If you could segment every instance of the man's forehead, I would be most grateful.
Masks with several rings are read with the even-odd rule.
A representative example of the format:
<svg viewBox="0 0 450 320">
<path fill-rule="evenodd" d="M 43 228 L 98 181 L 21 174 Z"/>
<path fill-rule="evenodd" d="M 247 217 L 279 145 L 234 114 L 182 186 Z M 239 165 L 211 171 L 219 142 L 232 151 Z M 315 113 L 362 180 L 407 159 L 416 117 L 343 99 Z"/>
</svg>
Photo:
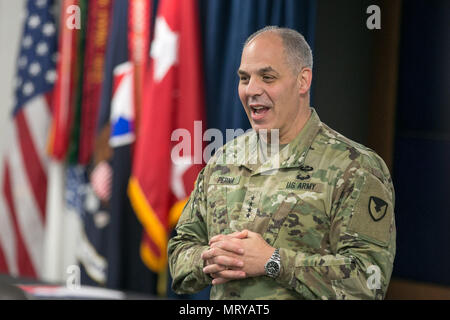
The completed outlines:
<svg viewBox="0 0 450 320">
<path fill-rule="evenodd" d="M 242 53 L 243 55 L 248 53 L 264 51 L 268 50 L 269 48 L 274 51 L 283 51 L 284 45 L 283 41 L 280 35 L 279 35 L 274 32 L 269 32 L 269 31 L 258 35 L 247 43 L 244 47 Z"/>
<path fill-rule="evenodd" d="M 270 30 L 257 35 L 251 40 L 247 43 L 244 49 L 253 45 L 253 46 L 258 44 L 259 43 L 265 43 L 267 42 L 276 44 L 277 46 L 283 41 L 281 36 L 276 32 L 272 30 Z"/>
<path fill-rule="evenodd" d="M 261 70 L 267 68 L 271 68 L 275 70 L 280 68 L 280 64 L 285 62 L 284 46 L 280 37 L 272 32 L 267 32 L 267 34 L 262 34 L 251 40 L 243 49 L 241 57 L 241 69 L 245 68 L 249 68 Z M 262 70 L 266 72 L 270 70 Z"/>
</svg>

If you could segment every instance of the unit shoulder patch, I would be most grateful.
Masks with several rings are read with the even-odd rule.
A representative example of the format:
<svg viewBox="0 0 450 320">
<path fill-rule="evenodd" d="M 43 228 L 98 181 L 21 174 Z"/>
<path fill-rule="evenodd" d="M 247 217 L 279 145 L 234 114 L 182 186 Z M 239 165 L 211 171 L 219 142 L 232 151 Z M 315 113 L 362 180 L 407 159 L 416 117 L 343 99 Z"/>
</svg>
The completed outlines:
<svg viewBox="0 0 450 320">
<path fill-rule="evenodd" d="M 374 221 L 379 221 L 384 218 L 385 214 L 386 216 L 387 209 L 389 206 L 387 202 L 386 202 L 382 199 L 375 196 L 370 196 L 369 202 L 368 205 L 368 210 L 370 215 Z"/>
<path fill-rule="evenodd" d="M 371 174 L 366 177 L 366 180 L 361 189 L 359 197 L 356 201 L 353 214 L 349 224 L 348 231 L 357 233 L 359 237 L 383 246 L 387 246 L 390 240 L 394 211 L 391 194 L 382 182 L 378 178 Z"/>
</svg>

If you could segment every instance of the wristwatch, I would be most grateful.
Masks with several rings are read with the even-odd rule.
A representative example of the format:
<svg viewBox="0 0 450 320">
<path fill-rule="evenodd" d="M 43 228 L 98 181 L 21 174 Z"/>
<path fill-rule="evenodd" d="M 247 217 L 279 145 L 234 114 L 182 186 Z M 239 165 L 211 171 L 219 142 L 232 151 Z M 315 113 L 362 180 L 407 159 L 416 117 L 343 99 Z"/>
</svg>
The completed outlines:
<svg viewBox="0 0 450 320">
<path fill-rule="evenodd" d="M 265 265 L 265 269 L 266 275 L 272 278 L 276 278 L 280 274 L 281 264 L 281 258 L 279 252 L 279 248 L 276 248 L 274 252 L 270 258 Z"/>
</svg>

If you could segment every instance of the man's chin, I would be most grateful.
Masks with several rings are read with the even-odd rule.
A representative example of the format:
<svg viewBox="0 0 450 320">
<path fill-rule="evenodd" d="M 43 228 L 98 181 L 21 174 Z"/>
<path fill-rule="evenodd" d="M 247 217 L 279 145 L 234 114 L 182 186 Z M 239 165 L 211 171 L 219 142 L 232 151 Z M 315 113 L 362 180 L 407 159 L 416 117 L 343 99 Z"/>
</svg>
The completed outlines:
<svg viewBox="0 0 450 320">
<path fill-rule="evenodd" d="M 258 133 L 269 132 L 269 134 L 271 130 L 273 130 L 274 129 L 270 126 L 266 125 L 261 125 L 253 123 L 252 126 L 253 129 Z"/>
<path fill-rule="evenodd" d="M 252 127 L 255 131 L 257 133 L 260 135 L 270 136 L 268 135 L 270 135 L 274 137 L 278 137 L 279 133 L 279 129 L 278 128 L 274 128 L 267 126 L 261 126 L 253 125 Z"/>
</svg>

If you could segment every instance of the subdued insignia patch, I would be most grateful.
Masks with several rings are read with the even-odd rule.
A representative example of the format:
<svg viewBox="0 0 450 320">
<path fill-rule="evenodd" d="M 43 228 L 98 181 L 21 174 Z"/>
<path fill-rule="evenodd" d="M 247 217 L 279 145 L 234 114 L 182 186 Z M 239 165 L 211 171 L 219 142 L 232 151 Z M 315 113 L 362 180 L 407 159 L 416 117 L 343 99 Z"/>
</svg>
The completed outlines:
<svg viewBox="0 0 450 320">
<path fill-rule="evenodd" d="M 300 180 L 305 180 L 310 179 L 311 176 L 309 174 L 307 175 L 302 175 L 300 174 L 295 177 Z"/>
<path fill-rule="evenodd" d="M 365 178 L 365 182 L 361 189 L 359 196 L 354 206 L 354 210 L 348 227 L 348 231 L 357 233 L 359 237 L 380 245 L 384 246 L 388 245 L 391 235 L 391 225 L 394 220 L 394 211 L 391 192 L 385 186 L 376 176 L 370 174 Z"/>
<path fill-rule="evenodd" d="M 305 165 L 302 165 L 300 168 L 301 172 L 302 171 L 308 172 L 313 170 L 313 167 Z"/>
<path fill-rule="evenodd" d="M 387 211 L 388 205 L 385 201 L 377 197 L 371 196 L 370 198 L 368 207 L 370 216 L 371 216 L 374 221 L 379 221 L 385 216 Z"/>
</svg>

